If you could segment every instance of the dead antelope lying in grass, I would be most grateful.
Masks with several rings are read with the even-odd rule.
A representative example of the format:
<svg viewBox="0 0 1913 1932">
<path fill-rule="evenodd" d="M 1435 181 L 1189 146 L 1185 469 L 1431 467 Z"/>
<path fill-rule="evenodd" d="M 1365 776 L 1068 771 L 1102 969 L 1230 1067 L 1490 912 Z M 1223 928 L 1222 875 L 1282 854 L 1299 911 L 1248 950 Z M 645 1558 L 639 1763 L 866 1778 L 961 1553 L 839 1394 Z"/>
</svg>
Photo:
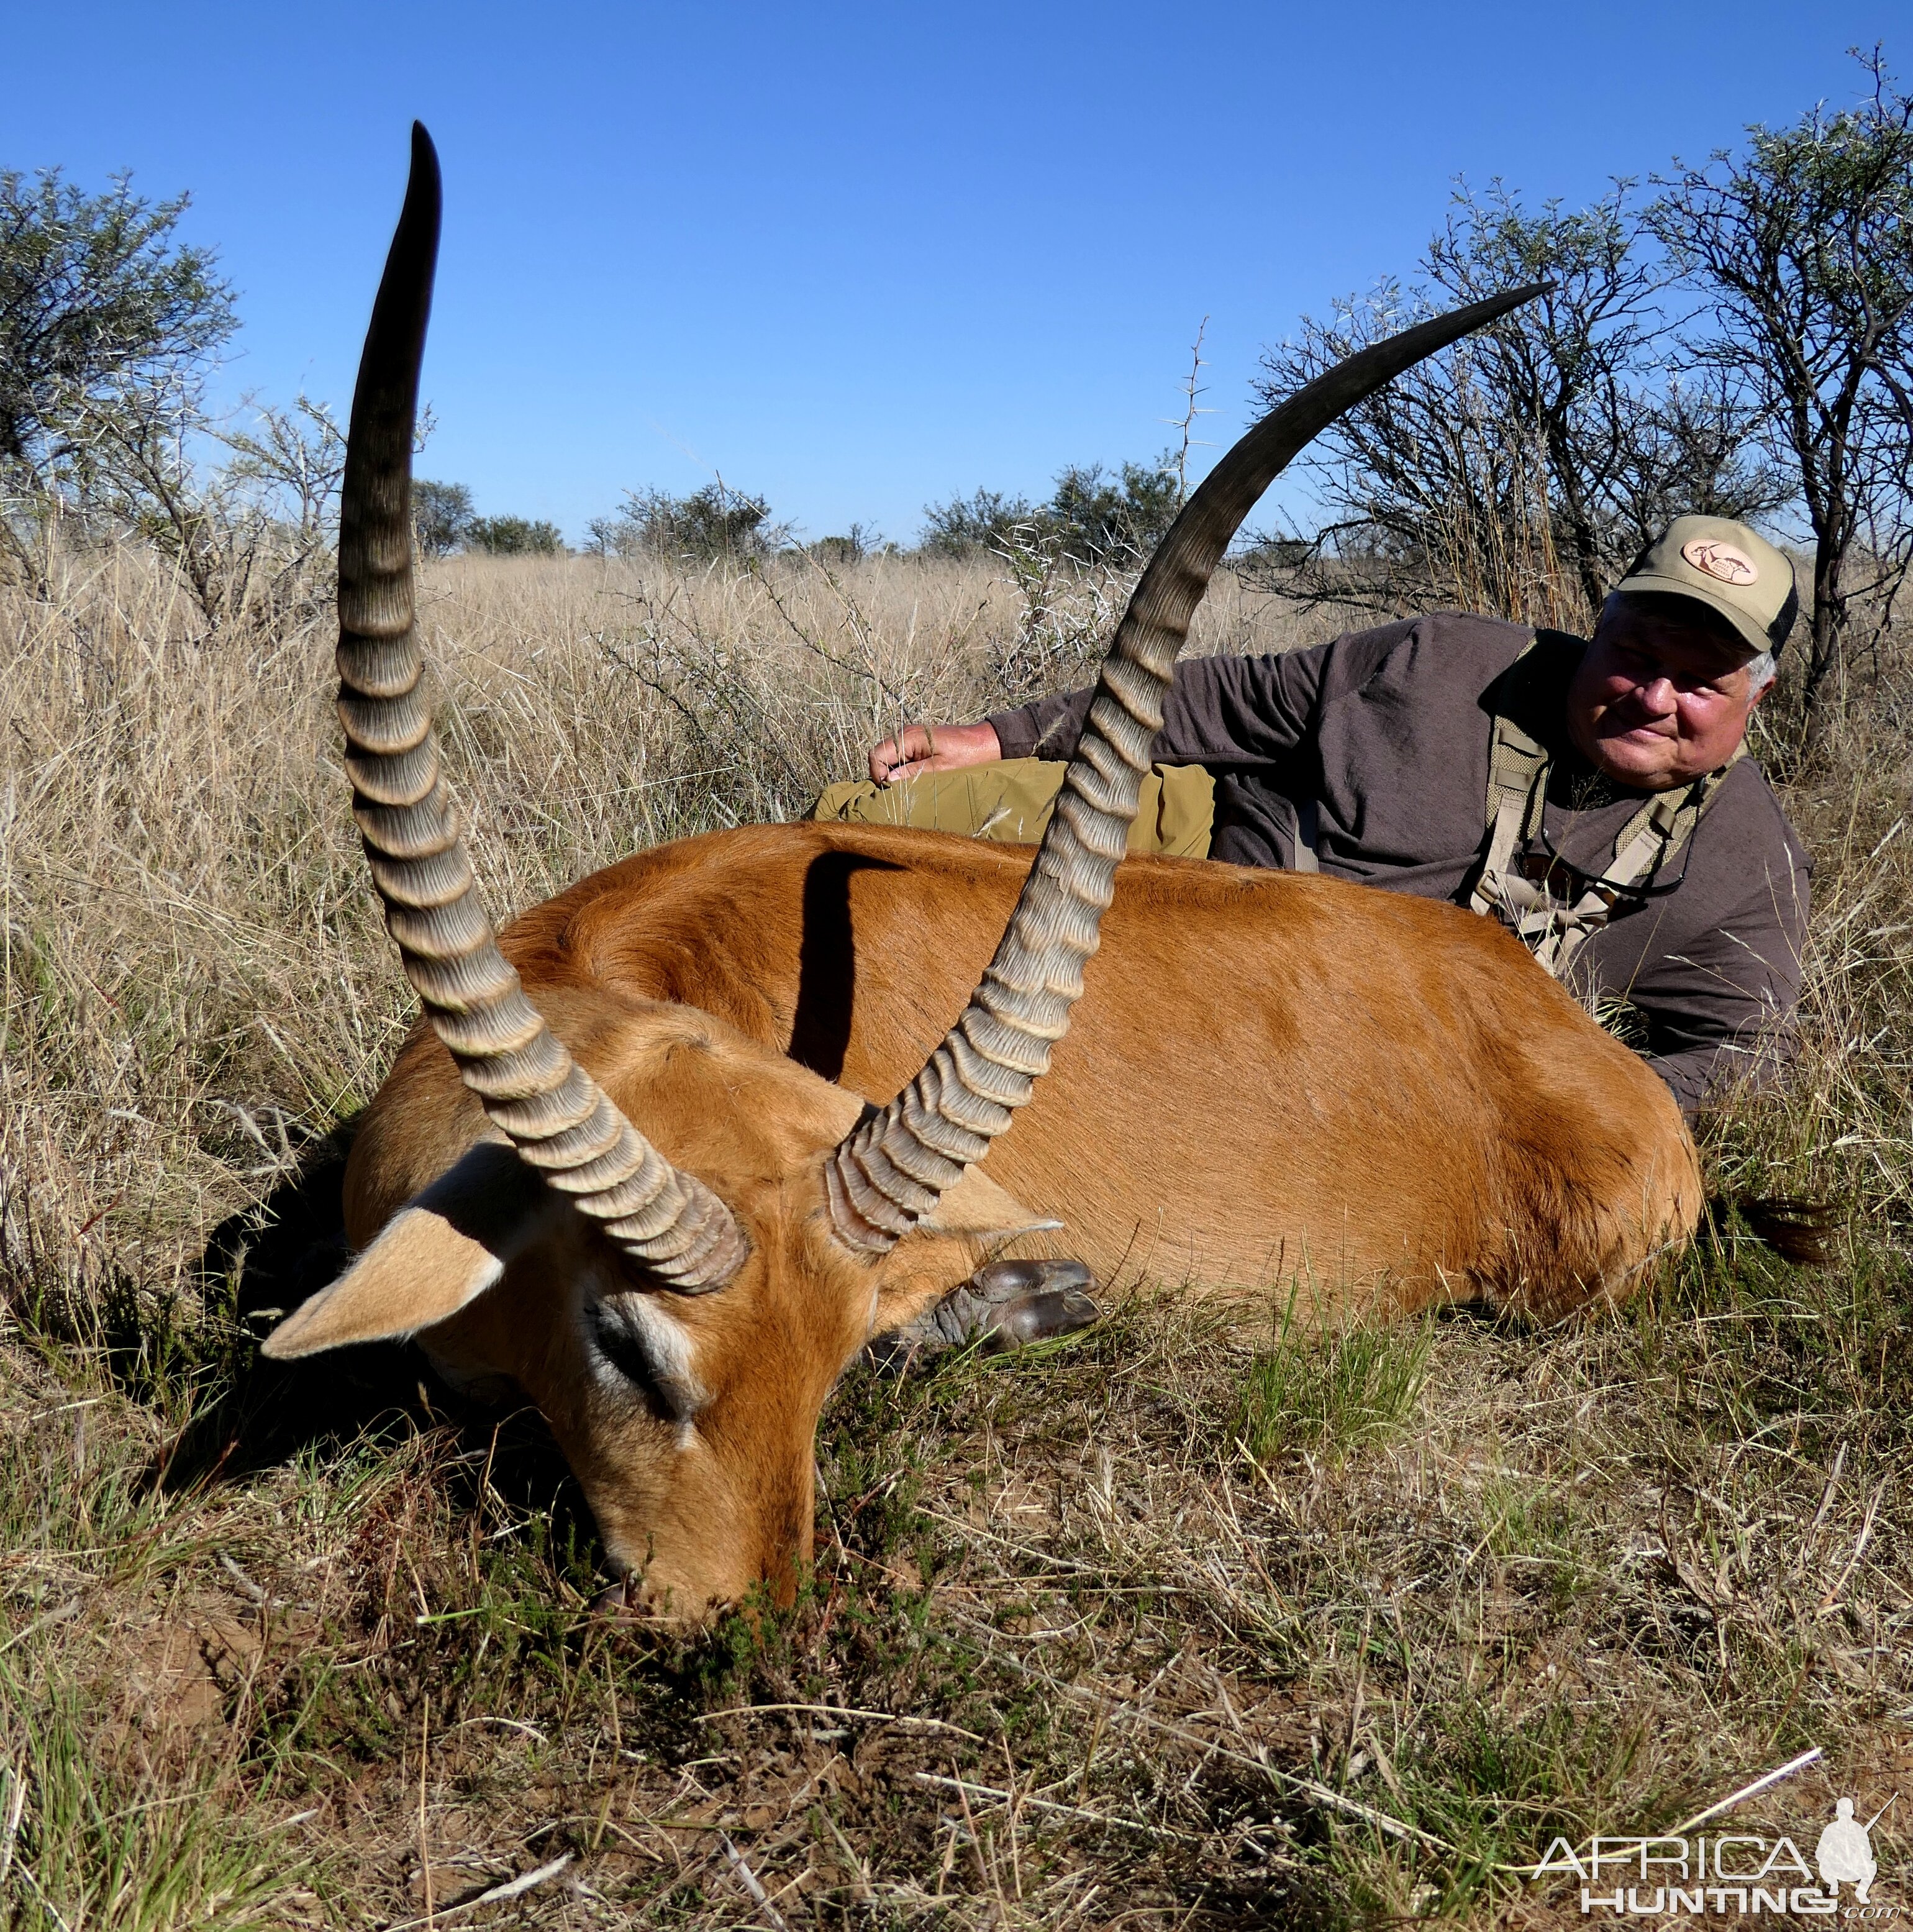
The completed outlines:
<svg viewBox="0 0 1913 1932">
<path fill-rule="evenodd" d="M 1217 465 L 1150 564 L 1114 642 L 1081 745 L 1033 866 L 1012 850 L 901 830 L 810 825 L 757 828 L 682 842 L 601 872 L 493 937 L 440 778 L 413 627 L 408 471 L 439 210 L 436 159 L 418 130 L 412 182 L 373 316 L 353 406 L 340 543 L 341 705 L 358 820 L 389 925 L 427 1015 L 362 1124 L 346 1181 L 354 1265 L 281 1325 L 266 1346 L 280 1357 L 415 1332 L 454 1380 L 509 1378 L 541 1406 L 583 1486 L 631 1600 L 688 1613 L 766 1581 L 785 1597 L 812 1546 L 814 1425 L 836 1378 L 871 1336 L 916 1317 L 1017 1231 L 1063 1222 L 1090 1264 L 1255 1286 L 1303 1275 L 1341 1308 L 1474 1297 L 1546 1316 L 1627 1288 L 1656 1249 L 1691 1232 L 1702 1201 L 1695 1148 L 1666 1089 L 1492 924 L 1453 908 L 1316 878 L 1123 856 L 1171 670 L 1212 571 L 1255 500 L 1299 448 L 1363 395 L 1532 292 L 1474 305 L 1363 352 L 1273 411 Z M 1101 946 L 1092 988 L 1072 1031 L 1084 964 Z"/>
</svg>

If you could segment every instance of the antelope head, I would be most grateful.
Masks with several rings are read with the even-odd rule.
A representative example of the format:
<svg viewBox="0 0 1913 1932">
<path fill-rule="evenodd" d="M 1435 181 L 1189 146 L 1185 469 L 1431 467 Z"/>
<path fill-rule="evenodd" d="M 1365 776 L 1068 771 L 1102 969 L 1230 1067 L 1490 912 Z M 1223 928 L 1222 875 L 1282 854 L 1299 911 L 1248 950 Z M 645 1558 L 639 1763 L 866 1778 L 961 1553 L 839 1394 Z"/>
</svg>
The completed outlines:
<svg viewBox="0 0 1913 1932">
<path fill-rule="evenodd" d="M 1254 502 L 1294 454 L 1336 416 L 1412 363 L 1529 298 L 1531 289 L 1456 311 L 1361 351 L 1258 422 L 1198 489 L 1147 568 L 1116 635 L 1063 790 L 1009 924 L 966 1010 L 920 1072 L 882 1112 L 691 1007 L 631 1000 L 606 989 L 546 991 L 535 1006 L 496 944 L 440 774 L 414 622 L 409 495 L 414 419 L 439 226 L 439 174 L 430 138 L 415 126 L 411 182 L 375 305 L 355 394 L 340 511 L 339 698 L 356 819 L 391 932 L 430 1027 L 409 1042 L 361 1130 L 348 1182 L 348 1230 L 362 1250 L 345 1274 L 283 1322 L 265 1346 L 279 1358 L 415 1333 L 454 1378 L 509 1378 L 539 1405 L 586 1490 L 627 1600 L 682 1616 L 737 1598 L 760 1581 L 787 1600 L 811 1550 L 814 1426 L 837 1376 L 872 1333 L 899 1324 L 969 1272 L 985 1245 L 1040 1223 L 978 1171 L 1066 1033 L 1135 811 L 1173 666 L 1212 572 Z"/>
</svg>

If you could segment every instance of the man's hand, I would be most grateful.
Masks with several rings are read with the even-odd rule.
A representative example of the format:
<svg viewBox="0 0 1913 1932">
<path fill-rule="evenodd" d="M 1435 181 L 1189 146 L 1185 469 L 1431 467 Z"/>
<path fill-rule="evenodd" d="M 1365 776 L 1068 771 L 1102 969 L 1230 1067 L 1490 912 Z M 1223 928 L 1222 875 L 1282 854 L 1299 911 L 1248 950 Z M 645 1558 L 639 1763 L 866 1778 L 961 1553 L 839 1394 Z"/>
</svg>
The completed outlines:
<svg viewBox="0 0 1913 1932">
<path fill-rule="evenodd" d="M 985 722 L 969 724 L 913 724 L 874 747 L 869 754 L 868 768 L 872 781 L 886 786 L 923 773 L 952 770 L 1000 760 L 1000 742 L 992 724 Z"/>
</svg>

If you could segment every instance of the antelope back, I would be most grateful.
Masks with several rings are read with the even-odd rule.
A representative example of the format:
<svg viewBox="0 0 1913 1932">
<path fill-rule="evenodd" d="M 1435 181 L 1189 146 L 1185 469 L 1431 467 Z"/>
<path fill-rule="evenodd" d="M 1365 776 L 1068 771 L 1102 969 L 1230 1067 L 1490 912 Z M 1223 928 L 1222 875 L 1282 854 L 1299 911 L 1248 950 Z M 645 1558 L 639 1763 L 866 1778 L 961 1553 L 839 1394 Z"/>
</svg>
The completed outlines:
<svg viewBox="0 0 1913 1932">
<path fill-rule="evenodd" d="M 1143 859 L 1120 868 L 1087 997 L 1032 1102 L 990 1154 L 987 1171 L 1021 1199 L 1067 1223 L 1067 1246 L 1103 1274 L 1123 1269 L 1222 1289 L 1306 1285 L 1329 1314 L 1382 1298 L 1391 1305 L 1481 1295 L 1543 1317 L 1624 1288 L 1665 1240 L 1690 1231 L 1704 1198 L 1692 1138 L 1663 1082 L 1582 1010 L 1500 927 L 1454 907 L 1336 880 L 1179 860 Z M 990 950 L 1030 869 L 1027 850 L 886 827 L 814 824 L 721 832 L 640 855 L 585 880 L 511 928 L 505 944 L 526 971 L 690 1000 L 861 1094 L 881 1095 L 919 1064 Z"/>
</svg>

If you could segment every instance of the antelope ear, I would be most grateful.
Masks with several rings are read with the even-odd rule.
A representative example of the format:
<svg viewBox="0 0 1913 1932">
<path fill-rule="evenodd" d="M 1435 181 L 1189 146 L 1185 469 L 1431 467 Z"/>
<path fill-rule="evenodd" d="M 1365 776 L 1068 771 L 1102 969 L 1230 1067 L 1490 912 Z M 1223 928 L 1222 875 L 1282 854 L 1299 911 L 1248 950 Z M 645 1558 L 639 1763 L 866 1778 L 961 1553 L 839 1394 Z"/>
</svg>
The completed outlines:
<svg viewBox="0 0 1913 1932">
<path fill-rule="evenodd" d="M 541 1183 L 508 1146 L 483 1142 L 399 1210 L 340 1279 L 309 1299 L 265 1340 L 262 1352 L 277 1359 L 296 1358 L 344 1345 L 405 1336 L 450 1318 L 501 1278 L 509 1261 L 528 1244 L 549 1202 Z"/>
</svg>

